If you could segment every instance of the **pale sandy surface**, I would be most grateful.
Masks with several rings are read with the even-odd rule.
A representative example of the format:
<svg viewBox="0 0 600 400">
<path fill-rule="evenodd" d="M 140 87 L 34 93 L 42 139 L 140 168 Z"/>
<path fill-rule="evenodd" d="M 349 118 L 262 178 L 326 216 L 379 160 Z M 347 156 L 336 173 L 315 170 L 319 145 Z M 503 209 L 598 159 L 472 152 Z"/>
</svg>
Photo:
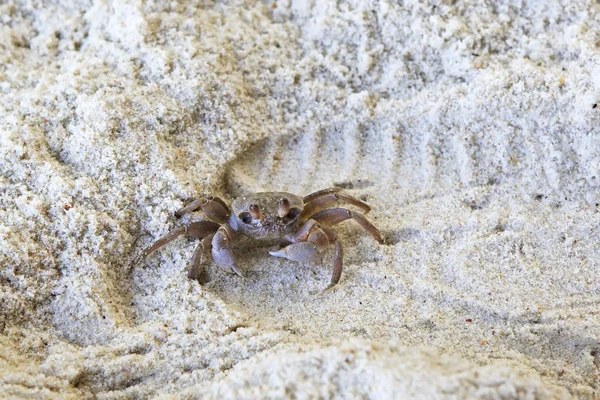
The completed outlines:
<svg viewBox="0 0 600 400">
<path fill-rule="evenodd" d="M 424 398 L 598 398 L 600 392 L 600 15 L 595 1 L 358 1 L 196 2 L 78 1 L 0 3 L 0 398 L 246 398 L 269 397 Z M 240 246 L 235 253 L 250 277 L 245 281 L 209 265 L 204 287 L 185 277 L 195 243 L 181 238 L 137 267 L 132 264 L 139 252 L 178 223 L 172 214 L 188 199 L 200 193 L 215 192 L 227 200 L 249 191 L 286 190 L 301 194 L 339 184 L 374 207 L 370 219 L 381 229 L 388 243 L 380 246 L 349 221 L 336 229 L 346 248 L 345 272 L 337 288 L 320 296 L 330 277 L 331 254 L 320 264 L 298 264 L 268 256 L 268 248 Z"/>
</svg>

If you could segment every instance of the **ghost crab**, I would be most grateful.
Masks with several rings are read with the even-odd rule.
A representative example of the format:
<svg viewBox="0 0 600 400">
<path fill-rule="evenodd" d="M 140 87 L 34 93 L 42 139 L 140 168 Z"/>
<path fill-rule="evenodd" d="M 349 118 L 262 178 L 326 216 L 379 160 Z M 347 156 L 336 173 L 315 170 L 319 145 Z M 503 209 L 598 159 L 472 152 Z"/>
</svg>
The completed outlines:
<svg viewBox="0 0 600 400">
<path fill-rule="evenodd" d="M 377 228 L 360 213 L 343 208 L 327 208 L 338 202 L 346 203 L 361 209 L 366 215 L 371 209 L 366 203 L 342 192 L 340 188 L 330 188 L 301 197 L 285 192 L 265 192 L 252 194 L 233 200 L 231 212 L 223 200 L 214 196 L 203 196 L 195 200 L 176 212 L 175 216 L 180 217 L 201 208 L 204 213 L 210 220 L 197 221 L 171 231 L 142 253 L 140 257 L 146 257 L 175 239 L 183 235 L 199 239 L 199 244 L 194 253 L 188 275 L 192 279 L 198 279 L 200 272 L 200 266 L 212 257 L 217 265 L 242 277 L 246 276 L 236 264 L 230 247 L 241 237 L 265 241 L 274 240 L 283 240 L 286 246 L 269 253 L 274 256 L 300 262 L 317 261 L 330 245 L 334 245 L 335 251 L 330 287 L 339 282 L 343 266 L 343 253 L 342 246 L 331 227 L 348 219 L 353 219 L 377 241 L 383 244 L 383 239 Z"/>
</svg>

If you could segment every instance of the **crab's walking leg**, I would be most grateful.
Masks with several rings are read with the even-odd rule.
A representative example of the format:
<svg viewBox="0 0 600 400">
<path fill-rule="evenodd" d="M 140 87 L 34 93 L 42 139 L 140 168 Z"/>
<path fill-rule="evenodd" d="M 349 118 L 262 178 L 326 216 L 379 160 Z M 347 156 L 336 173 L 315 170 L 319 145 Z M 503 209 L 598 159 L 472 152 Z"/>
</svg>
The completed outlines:
<svg viewBox="0 0 600 400">
<path fill-rule="evenodd" d="M 238 276 L 246 278 L 244 274 L 235 263 L 234 257 L 230 248 L 236 237 L 235 231 L 231 227 L 230 225 L 226 223 L 221 226 L 215 234 L 212 240 L 212 249 L 211 251 L 213 259 L 217 265 L 226 270 L 235 272 Z"/>
<path fill-rule="evenodd" d="M 175 216 L 180 217 L 201 207 L 203 211 L 210 219 L 222 224 L 227 222 L 230 212 L 224 201 L 217 197 L 213 196 L 203 196 L 193 201 L 181 209 L 175 212 Z"/>
<path fill-rule="evenodd" d="M 211 242 L 215 234 L 210 234 L 201 239 L 194 253 L 188 272 L 188 278 L 195 280 L 202 281 L 202 270 L 201 266 L 207 263 L 211 258 L 211 252 L 212 246 Z"/>
<path fill-rule="evenodd" d="M 343 188 L 333 187 L 335 188 L 330 188 L 317 191 L 310 194 L 304 197 L 303 198 L 303 202 L 306 204 L 319 197 L 334 193 L 340 192 Z"/>
<path fill-rule="evenodd" d="M 383 245 L 383 239 L 377 228 L 361 214 L 342 208 L 334 208 L 321 211 L 311 216 L 310 218 L 327 227 L 330 227 L 346 220 L 352 218 L 376 240 Z"/>
<path fill-rule="evenodd" d="M 332 189 L 327 189 L 320 194 L 314 195 L 308 195 L 314 197 L 306 204 L 300 217 L 302 219 L 303 219 L 314 214 L 318 211 L 322 210 L 339 201 L 344 202 L 359 208 L 366 214 L 371 210 L 370 206 L 363 202 L 347 194 L 338 192 L 328 192 Z"/>
<path fill-rule="evenodd" d="M 330 243 L 334 243 L 335 247 L 333 270 L 331 279 L 329 287 L 330 287 L 338 283 L 341 277 L 343 266 L 343 249 L 341 243 L 337 238 L 333 230 L 327 228 L 323 228 L 323 230 L 327 235 Z"/>
<path fill-rule="evenodd" d="M 140 256 L 137 261 L 151 254 L 165 245 L 183 235 L 185 235 L 201 239 L 215 232 L 219 229 L 219 224 L 211 221 L 197 221 L 185 226 L 174 229 L 154 243 L 154 244 L 143 252 Z"/>
</svg>

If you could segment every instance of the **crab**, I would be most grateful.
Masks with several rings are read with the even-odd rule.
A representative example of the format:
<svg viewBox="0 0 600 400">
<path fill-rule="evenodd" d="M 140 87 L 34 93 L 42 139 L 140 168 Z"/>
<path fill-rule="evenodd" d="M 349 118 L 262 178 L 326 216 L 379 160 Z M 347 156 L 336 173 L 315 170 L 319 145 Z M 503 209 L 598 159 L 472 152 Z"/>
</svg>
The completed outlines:
<svg viewBox="0 0 600 400">
<path fill-rule="evenodd" d="M 144 258 L 181 236 L 186 236 L 199 239 L 199 244 L 194 253 L 187 276 L 192 279 L 199 279 L 201 272 L 200 266 L 212 258 L 217 265 L 226 270 L 245 278 L 245 274 L 236 264 L 232 250 L 232 245 L 244 237 L 258 241 L 283 241 L 283 247 L 275 251 L 270 251 L 270 255 L 298 262 L 311 262 L 319 260 L 331 244 L 335 247 L 332 276 L 328 288 L 338 283 L 341 277 L 343 266 L 343 248 L 331 226 L 352 218 L 371 236 L 382 245 L 383 239 L 377 228 L 363 216 L 372 209 L 365 203 L 343 192 L 339 188 L 329 188 L 312 193 L 304 197 L 285 192 L 264 192 L 247 195 L 234 200 L 230 210 L 224 201 L 215 196 L 209 195 L 197 198 L 175 213 L 177 218 L 201 208 L 208 220 L 197 221 L 173 230 L 158 240 L 141 254 L 139 258 Z M 346 203 L 361 209 L 364 214 L 343 208 L 328 208 L 339 202 Z"/>
</svg>

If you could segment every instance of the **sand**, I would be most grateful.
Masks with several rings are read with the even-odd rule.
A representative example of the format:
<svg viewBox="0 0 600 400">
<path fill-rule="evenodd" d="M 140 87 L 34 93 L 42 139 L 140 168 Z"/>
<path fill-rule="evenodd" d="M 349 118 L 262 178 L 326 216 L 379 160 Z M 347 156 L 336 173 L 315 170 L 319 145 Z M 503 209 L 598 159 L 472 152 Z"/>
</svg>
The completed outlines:
<svg viewBox="0 0 600 400">
<path fill-rule="evenodd" d="M 332 1 L 68 1 L 46 2 L 21 0 L 0 3 L 0 398 L 55 399 L 215 398 L 366 398 L 597 399 L 600 391 L 600 6 L 594 1 Z M 285 190 L 300 195 L 336 185 L 373 206 L 369 217 L 386 238 L 381 246 L 355 224 L 346 221 L 335 228 L 345 248 L 345 267 L 340 284 L 322 295 L 331 274 L 332 250 L 321 263 L 297 263 L 268 256 L 273 247 L 244 243 L 234 248 L 240 267 L 248 273 L 246 281 L 208 264 L 203 285 L 185 276 L 196 242 L 182 238 L 136 265 L 133 260 L 148 246 L 171 229 L 202 214 L 178 220 L 173 213 L 198 194 L 213 193 L 228 201 L 247 192 Z"/>
</svg>

